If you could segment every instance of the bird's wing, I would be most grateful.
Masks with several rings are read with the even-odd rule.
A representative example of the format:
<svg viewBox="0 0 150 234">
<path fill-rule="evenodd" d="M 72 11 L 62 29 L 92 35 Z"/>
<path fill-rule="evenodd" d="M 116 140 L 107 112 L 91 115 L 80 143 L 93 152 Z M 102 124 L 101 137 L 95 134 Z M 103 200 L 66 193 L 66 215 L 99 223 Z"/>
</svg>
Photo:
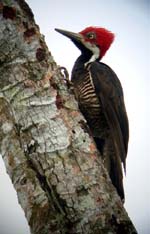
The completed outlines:
<svg viewBox="0 0 150 234">
<path fill-rule="evenodd" d="M 126 163 L 125 165 L 128 146 L 129 130 L 128 120 L 125 107 L 124 100 L 123 92 L 120 81 L 119 80 L 116 75 L 111 68 L 106 65 L 102 63 L 96 62 L 95 62 L 91 64 L 90 68 L 91 76 L 93 77 L 93 81 L 95 88 L 96 93 L 99 98 L 101 104 L 104 112 L 105 117 L 110 127 L 113 140 L 117 154 L 119 154 L 125 170 L 126 170 Z"/>
</svg>

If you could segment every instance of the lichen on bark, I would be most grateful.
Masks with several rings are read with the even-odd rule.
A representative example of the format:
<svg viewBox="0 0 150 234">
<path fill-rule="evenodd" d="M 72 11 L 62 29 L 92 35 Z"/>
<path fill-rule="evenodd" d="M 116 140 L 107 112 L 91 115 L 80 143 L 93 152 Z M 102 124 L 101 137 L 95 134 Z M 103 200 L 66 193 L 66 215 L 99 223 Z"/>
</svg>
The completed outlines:
<svg viewBox="0 0 150 234">
<path fill-rule="evenodd" d="M 125 210 L 116 192 L 102 163 L 100 156 L 88 131 L 85 120 L 78 110 L 78 106 L 75 100 L 72 91 L 68 89 L 67 85 L 60 68 L 55 62 L 45 43 L 43 36 L 40 34 L 38 26 L 35 24 L 33 14 L 27 4 L 22 0 L 12 0 L 6 1 L 2 0 L 0 4 L 0 150 L 6 166 L 7 171 L 17 192 L 18 200 L 24 211 L 30 227 L 31 233 L 36 234 L 62 233 L 71 234 L 80 233 L 84 234 L 109 233 L 137 233 Z"/>
</svg>

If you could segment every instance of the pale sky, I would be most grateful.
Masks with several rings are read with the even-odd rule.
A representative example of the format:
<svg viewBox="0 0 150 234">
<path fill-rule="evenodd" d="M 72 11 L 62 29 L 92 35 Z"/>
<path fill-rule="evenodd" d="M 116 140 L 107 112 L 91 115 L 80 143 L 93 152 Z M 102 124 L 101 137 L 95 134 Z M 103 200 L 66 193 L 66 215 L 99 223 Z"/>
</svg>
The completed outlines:
<svg viewBox="0 0 150 234">
<path fill-rule="evenodd" d="M 125 101 L 129 119 L 130 129 L 129 151 L 127 158 L 127 173 L 124 182 L 126 197 L 125 207 L 139 234 L 149 234 L 150 230 L 149 226 L 150 220 L 150 158 L 149 160 L 150 145 L 148 141 L 150 134 L 149 122 L 150 116 L 149 102 L 150 76 L 150 63 L 149 58 L 150 52 L 149 47 L 150 35 L 148 31 L 150 22 L 150 9 L 149 0 L 94 0 L 90 1 L 86 0 L 61 0 L 63 1 L 55 0 L 27 0 L 28 3 L 32 9 L 37 23 L 40 27 L 41 33 L 45 35 L 46 42 L 55 60 L 58 64 L 66 67 L 70 71 L 76 59 L 80 53 L 71 41 L 54 31 L 54 28 L 60 28 L 76 32 L 80 31 L 88 26 L 98 26 L 105 27 L 115 33 L 116 37 L 112 46 L 103 59 L 103 62 L 109 65 L 115 72 L 118 76 L 122 84 L 125 97 Z M 23 212 L 17 202 L 17 197 L 6 171 L 3 162 L 0 158 L 0 212 L 0 234 L 30 234 Z"/>
</svg>

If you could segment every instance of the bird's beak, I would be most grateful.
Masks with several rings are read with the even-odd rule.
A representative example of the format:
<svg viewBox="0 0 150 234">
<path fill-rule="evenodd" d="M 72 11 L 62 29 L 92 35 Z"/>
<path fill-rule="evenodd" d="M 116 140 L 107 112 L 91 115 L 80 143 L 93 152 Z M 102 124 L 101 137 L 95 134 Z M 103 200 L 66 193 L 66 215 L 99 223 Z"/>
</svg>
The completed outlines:
<svg viewBox="0 0 150 234">
<path fill-rule="evenodd" d="M 65 30 L 55 28 L 57 29 L 54 30 L 69 38 L 74 41 L 81 42 L 83 38 L 83 37 L 80 33 L 76 33 Z"/>
</svg>

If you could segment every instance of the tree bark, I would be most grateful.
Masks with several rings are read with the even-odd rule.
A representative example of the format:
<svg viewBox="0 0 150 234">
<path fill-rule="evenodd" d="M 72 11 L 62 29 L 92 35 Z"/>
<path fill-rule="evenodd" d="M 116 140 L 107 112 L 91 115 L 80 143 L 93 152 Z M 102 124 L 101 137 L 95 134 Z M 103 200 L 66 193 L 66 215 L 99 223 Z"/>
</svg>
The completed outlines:
<svg viewBox="0 0 150 234">
<path fill-rule="evenodd" d="M 2 0 L 0 3 L 0 150 L 8 173 L 17 192 L 19 202 L 25 213 L 32 234 L 59 234 L 64 233 L 69 234 L 92 234 L 119 233 L 124 234 L 137 233 L 125 210 L 121 201 L 116 192 L 102 163 L 101 159 L 91 136 L 89 135 L 85 120 L 80 113 L 72 91 L 68 89 L 64 74 L 59 66 L 55 62 L 46 45 L 43 37 L 40 33 L 38 27 L 35 23 L 33 14 L 27 4 L 22 0 Z"/>
</svg>

